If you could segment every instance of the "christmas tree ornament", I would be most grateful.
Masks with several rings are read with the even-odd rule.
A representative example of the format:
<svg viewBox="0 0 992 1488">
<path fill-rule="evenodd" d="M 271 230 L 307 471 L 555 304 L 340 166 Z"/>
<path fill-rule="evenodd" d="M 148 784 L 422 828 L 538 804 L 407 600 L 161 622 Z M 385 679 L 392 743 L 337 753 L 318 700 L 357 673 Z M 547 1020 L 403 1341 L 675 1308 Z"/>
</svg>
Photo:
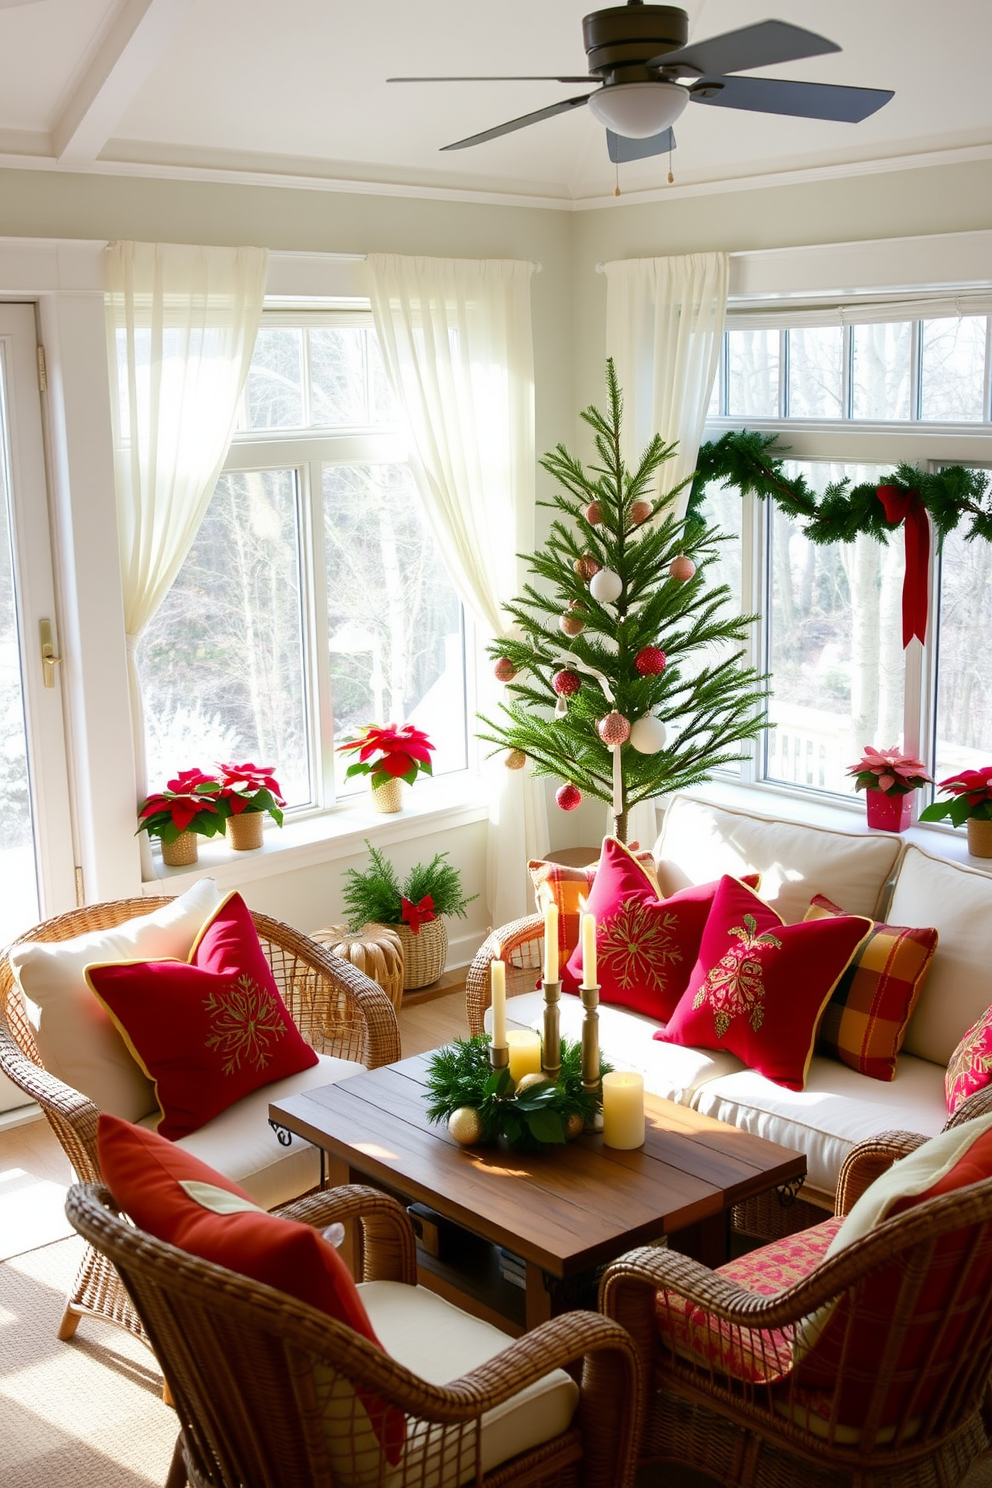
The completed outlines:
<svg viewBox="0 0 992 1488">
<path fill-rule="evenodd" d="M 510 682 L 516 675 L 517 670 L 509 657 L 503 656 L 496 661 L 494 668 L 494 673 L 497 679 L 502 682 Z"/>
<path fill-rule="evenodd" d="M 516 1094 L 520 1094 L 525 1091 L 541 1085 L 545 1085 L 549 1083 L 547 1075 L 541 1072 L 536 1072 L 525 1073 L 516 1084 Z"/>
<path fill-rule="evenodd" d="M 642 525 L 652 514 L 653 506 L 651 502 L 645 499 L 638 499 L 631 506 L 629 515 L 632 527 Z"/>
<path fill-rule="evenodd" d="M 471 1107 L 459 1107 L 450 1114 L 447 1124 L 449 1133 L 455 1142 L 462 1146 L 470 1146 L 480 1142 L 483 1135 L 483 1127 L 478 1111 Z"/>
<path fill-rule="evenodd" d="M 582 579 L 589 581 L 599 571 L 601 564 L 590 554 L 585 554 L 575 560 L 573 566 L 575 571 Z"/>
<path fill-rule="evenodd" d="M 567 613 L 560 618 L 559 625 L 561 630 L 567 635 L 574 637 L 581 633 L 585 625 L 585 621 L 576 614 L 571 613 Z"/>
<path fill-rule="evenodd" d="M 687 581 L 693 577 L 696 571 L 696 567 L 692 560 L 684 555 L 678 555 L 669 566 L 669 573 L 672 578 L 682 582 Z"/>
<path fill-rule="evenodd" d="M 560 809 L 567 811 L 575 810 L 581 803 L 582 799 L 581 793 L 574 784 L 566 783 L 560 787 L 556 793 L 556 801 Z"/>
<path fill-rule="evenodd" d="M 597 730 L 604 743 L 611 746 L 623 744 L 630 737 L 631 727 L 629 720 L 620 713 L 614 709 L 597 723 Z"/>
<path fill-rule="evenodd" d="M 601 505 L 598 501 L 594 501 L 587 506 L 585 514 L 587 522 L 591 525 L 600 525 L 602 522 L 602 509 Z"/>
<path fill-rule="evenodd" d="M 590 582 L 590 593 L 593 599 L 602 604 L 613 604 L 620 596 L 623 589 L 623 582 L 619 575 L 609 568 L 601 568 L 592 578 Z"/>
<path fill-rule="evenodd" d="M 505 760 L 505 764 L 508 769 L 515 770 L 519 770 L 525 766 L 527 757 L 523 750 L 513 749 L 507 756 Z"/>
<path fill-rule="evenodd" d="M 566 1119 L 566 1141 L 573 1141 L 583 1134 L 585 1127 L 585 1123 L 583 1117 L 577 1113 L 573 1113 Z"/>
<path fill-rule="evenodd" d="M 586 607 L 583 601 L 575 598 L 569 600 L 568 605 L 569 610 L 576 611 L 584 611 Z"/>
<path fill-rule="evenodd" d="M 637 752 L 647 755 L 656 753 L 663 748 L 667 737 L 665 725 L 655 715 L 648 713 L 636 720 L 630 730 L 630 743 Z"/>
<path fill-rule="evenodd" d="M 635 666 L 638 673 L 643 676 L 658 675 L 664 670 L 666 663 L 666 655 L 660 648 L 653 646 L 646 646 L 639 651 L 635 659 Z"/>
<path fill-rule="evenodd" d="M 554 674 L 552 684 L 556 693 L 565 697 L 571 696 L 578 692 L 581 686 L 581 680 L 576 672 L 565 669 Z"/>
</svg>

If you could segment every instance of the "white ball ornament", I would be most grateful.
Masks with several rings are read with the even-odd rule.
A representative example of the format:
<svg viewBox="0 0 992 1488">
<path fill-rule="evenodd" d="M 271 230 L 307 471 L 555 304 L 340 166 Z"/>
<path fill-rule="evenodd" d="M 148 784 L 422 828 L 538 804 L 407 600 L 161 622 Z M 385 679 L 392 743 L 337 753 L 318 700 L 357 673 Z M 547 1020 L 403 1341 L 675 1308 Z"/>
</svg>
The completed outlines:
<svg viewBox="0 0 992 1488">
<path fill-rule="evenodd" d="M 620 576 L 614 571 L 607 568 L 602 568 L 592 578 L 590 582 L 590 593 L 593 599 L 602 604 L 612 604 L 621 596 L 623 585 Z"/>
<path fill-rule="evenodd" d="M 652 714 L 645 714 L 634 722 L 631 728 L 629 743 L 637 752 L 644 754 L 653 754 L 663 749 L 667 736 L 667 732 L 664 723 Z"/>
</svg>

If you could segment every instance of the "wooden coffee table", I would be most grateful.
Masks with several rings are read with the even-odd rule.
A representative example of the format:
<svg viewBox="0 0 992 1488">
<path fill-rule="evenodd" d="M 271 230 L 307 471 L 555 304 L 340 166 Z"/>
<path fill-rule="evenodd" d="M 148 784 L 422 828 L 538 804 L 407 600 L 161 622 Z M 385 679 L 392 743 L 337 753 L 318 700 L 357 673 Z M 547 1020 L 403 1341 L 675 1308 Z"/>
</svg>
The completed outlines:
<svg viewBox="0 0 992 1488">
<path fill-rule="evenodd" d="M 807 1172 L 805 1156 L 666 1100 L 646 1096 L 647 1137 L 643 1147 L 629 1152 L 606 1148 L 599 1134 L 587 1134 L 570 1144 L 522 1154 L 494 1144 L 464 1149 L 426 1118 L 425 1074 L 431 1055 L 424 1054 L 271 1104 L 271 1121 L 322 1148 L 328 1183 L 370 1182 L 409 1202 L 420 1202 L 479 1240 L 491 1259 L 487 1267 L 476 1252 L 465 1257 L 469 1271 L 417 1252 L 423 1283 L 507 1328 L 530 1328 L 587 1297 L 594 1270 L 631 1248 L 669 1235 L 676 1246 L 714 1265 L 726 1258 L 730 1206 L 780 1185 L 797 1186 Z M 524 1308 L 506 1282 L 501 1300 L 494 1246 L 504 1248 L 525 1261 Z"/>
</svg>

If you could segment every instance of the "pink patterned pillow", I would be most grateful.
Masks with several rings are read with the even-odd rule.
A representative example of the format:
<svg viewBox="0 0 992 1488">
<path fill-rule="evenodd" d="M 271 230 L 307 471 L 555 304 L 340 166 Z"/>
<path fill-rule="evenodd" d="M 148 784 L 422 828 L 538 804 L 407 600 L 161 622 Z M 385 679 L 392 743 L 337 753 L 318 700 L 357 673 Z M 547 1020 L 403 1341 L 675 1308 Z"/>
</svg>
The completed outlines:
<svg viewBox="0 0 992 1488">
<path fill-rule="evenodd" d="M 968 1030 L 952 1054 L 945 1078 L 945 1090 L 947 1109 L 951 1115 L 963 1101 L 992 1082 L 992 1006 Z"/>
</svg>

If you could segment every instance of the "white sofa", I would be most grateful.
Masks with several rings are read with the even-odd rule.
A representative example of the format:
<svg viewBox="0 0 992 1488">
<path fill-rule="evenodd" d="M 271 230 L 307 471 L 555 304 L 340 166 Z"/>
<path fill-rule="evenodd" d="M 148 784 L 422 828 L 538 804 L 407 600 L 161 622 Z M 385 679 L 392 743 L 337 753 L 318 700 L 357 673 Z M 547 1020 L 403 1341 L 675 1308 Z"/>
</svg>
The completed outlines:
<svg viewBox="0 0 992 1488">
<path fill-rule="evenodd" d="M 841 1164 L 856 1142 L 885 1130 L 904 1129 L 934 1136 L 948 1121 L 944 1084 L 947 1062 L 964 1033 L 992 1002 L 992 874 L 934 857 L 895 834 L 835 830 L 786 821 L 692 796 L 675 796 L 668 808 L 654 854 L 663 895 L 728 874 L 761 873 L 761 893 L 789 924 L 802 919 L 814 894 L 824 894 L 847 911 L 906 926 L 937 928 L 940 938 L 890 1083 L 870 1078 L 833 1059 L 813 1054 L 804 1091 L 791 1091 L 748 1069 L 731 1053 L 681 1047 L 653 1040 L 657 1022 L 623 1008 L 600 1005 L 601 1051 L 615 1066 L 642 1072 L 647 1090 L 804 1153 L 809 1167 L 803 1201 L 831 1209 Z M 534 989 L 542 922 L 536 917 L 494 931 L 476 958 L 467 983 L 468 1016 L 471 1032 L 481 1031 L 488 1002 L 488 964 L 495 954 L 516 964 L 507 987 Z M 541 1028 L 544 998 L 540 990 L 522 990 L 507 1001 L 510 1026 Z M 577 1038 L 583 1010 L 577 997 L 562 996 L 562 1032 Z"/>
</svg>

